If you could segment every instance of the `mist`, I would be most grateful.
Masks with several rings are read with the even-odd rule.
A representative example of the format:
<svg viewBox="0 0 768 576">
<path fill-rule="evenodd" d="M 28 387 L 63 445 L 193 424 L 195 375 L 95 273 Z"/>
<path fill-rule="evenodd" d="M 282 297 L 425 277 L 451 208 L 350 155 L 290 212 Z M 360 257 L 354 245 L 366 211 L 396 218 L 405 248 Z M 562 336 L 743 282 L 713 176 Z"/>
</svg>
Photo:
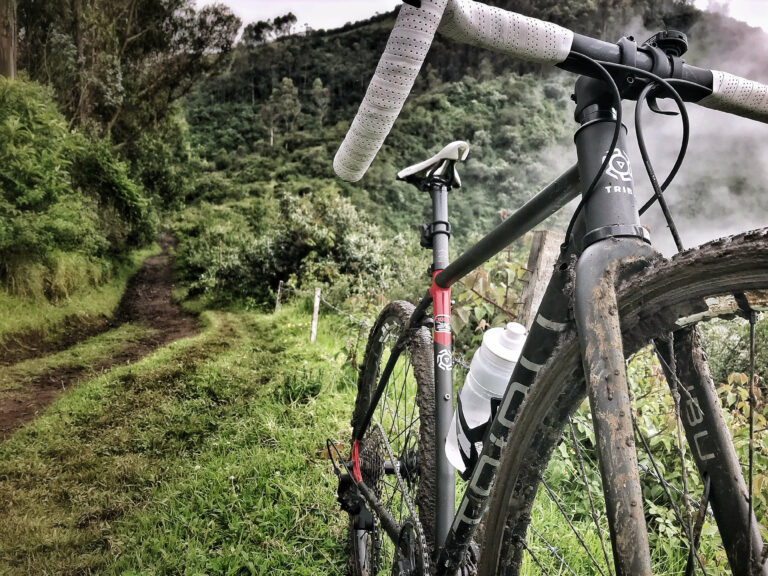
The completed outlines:
<svg viewBox="0 0 768 576">
<path fill-rule="evenodd" d="M 685 162 L 665 195 L 685 248 L 738 232 L 768 226 L 768 197 L 765 193 L 765 184 L 768 179 L 768 128 L 765 124 L 691 104 L 687 106 L 690 124 L 690 140 Z M 763 82 L 768 81 L 768 37 L 762 31 L 721 16 L 711 16 L 692 28 L 688 37 L 693 50 L 685 59 L 694 65 L 728 72 Z M 646 108 L 643 114 L 643 124 L 647 147 L 659 182 L 665 179 L 677 156 L 682 138 L 682 124 L 679 117 L 660 116 Z M 653 194 L 638 148 L 634 128 L 634 103 L 626 103 L 625 122 L 630 130 L 629 148 L 640 204 Z M 650 228 L 654 245 L 666 255 L 675 254 L 676 248 L 660 208 L 655 204 L 642 218 L 644 224 Z M 662 109 L 673 110 L 677 107 L 672 99 L 660 100 Z M 645 39 L 651 35 L 651 31 L 641 30 L 636 37 Z"/>
<path fill-rule="evenodd" d="M 685 249 L 721 237 L 744 231 L 768 226 L 768 125 L 692 104 L 687 104 L 690 123 L 690 141 L 684 163 L 665 195 Z M 690 52 L 685 57 L 686 62 L 706 68 L 725 71 L 759 81 L 768 83 L 768 34 L 721 15 L 709 15 L 689 31 Z M 645 106 L 643 114 L 644 136 L 654 170 L 660 183 L 664 181 L 676 159 L 682 139 L 682 124 L 679 117 L 663 116 L 652 112 Z M 624 102 L 623 121 L 628 129 L 627 145 L 634 176 L 638 207 L 653 195 L 653 191 L 638 149 L 634 124 L 635 102 Z M 642 223 L 650 229 L 653 245 L 668 257 L 678 251 L 657 202 L 641 217 Z M 569 142 L 548 149 L 542 156 L 551 160 L 553 178 L 576 161 L 575 148 Z M 623 28 L 641 43 L 655 32 L 644 29 L 638 18 Z M 567 207 L 560 216 L 545 223 L 544 227 L 559 229 L 564 215 L 572 212 L 573 207 Z M 673 99 L 658 100 L 662 110 L 677 110 Z"/>
</svg>

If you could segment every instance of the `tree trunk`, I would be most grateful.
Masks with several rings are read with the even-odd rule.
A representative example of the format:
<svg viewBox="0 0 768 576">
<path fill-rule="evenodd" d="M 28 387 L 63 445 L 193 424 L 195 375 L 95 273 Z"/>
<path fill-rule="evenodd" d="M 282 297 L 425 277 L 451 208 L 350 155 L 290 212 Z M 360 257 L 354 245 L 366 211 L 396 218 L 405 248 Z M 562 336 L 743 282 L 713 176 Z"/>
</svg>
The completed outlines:
<svg viewBox="0 0 768 576">
<path fill-rule="evenodd" d="M 16 15 L 16 0 L 0 0 L 0 75 L 9 78 L 15 78 L 16 72 L 17 36 L 16 30 L 17 26 Z"/>
</svg>

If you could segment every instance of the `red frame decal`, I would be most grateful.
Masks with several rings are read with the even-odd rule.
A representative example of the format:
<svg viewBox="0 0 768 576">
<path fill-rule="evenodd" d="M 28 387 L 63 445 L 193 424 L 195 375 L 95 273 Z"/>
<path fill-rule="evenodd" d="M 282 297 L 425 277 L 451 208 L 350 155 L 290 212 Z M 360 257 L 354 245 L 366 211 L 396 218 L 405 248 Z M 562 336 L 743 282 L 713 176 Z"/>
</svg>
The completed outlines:
<svg viewBox="0 0 768 576">
<path fill-rule="evenodd" d="M 351 474 L 354 481 L 358 483 L 362 481 L 362 476 L 360 467 L 359 454 L 359 441 L 357 438 L 353 443 L 351 452 L 352 468 Z"/>
<path fill-rule="evenodd" d="M 451 330 L 450 326 L 451 314 L 451 287 L 445 288 L 440 287 L 435 283 L 434 279 L 442 270 L 436 270 L 433 274 L 433 283 L 429 291 L 433 299 L 434 339 L 439 344 L 451 346 Z"/>
</svg>

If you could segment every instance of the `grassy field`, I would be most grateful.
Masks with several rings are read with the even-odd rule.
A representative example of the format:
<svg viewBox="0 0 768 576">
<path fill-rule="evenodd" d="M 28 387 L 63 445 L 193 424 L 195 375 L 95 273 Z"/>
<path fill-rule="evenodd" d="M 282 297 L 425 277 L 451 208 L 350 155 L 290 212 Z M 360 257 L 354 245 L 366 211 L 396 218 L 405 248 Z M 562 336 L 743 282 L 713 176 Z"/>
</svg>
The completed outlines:
<svg viewBox="0 0 768 576">
<path fill-rule="evenodd" d="M 353 390 L 330 359 L 339 351 L 337 336 L 351 330 L 339 318 L 323 318 L 317 344 L 308 346 L 308 313 L 300 306 L 275 314 L 205 312 L 201 335 L 174 343 L 133 365 L 114 370 L 84 384 L 62 397 L 40 418 L 25 427 L 0 446 L 0 513 L 4 527 L 0 545 L 0 574 L 325 574 L 343 571 L 344 518 L 335 504 L 336 480 L 323 453 L 326 437 L 346 443 Z"/>
<path fill-rule="evenodd" d="M 135 364 L 117 368 L 76 387 L 53 404 L 42 416 L 24 427 L 0 445 L 0 514 L 3 530 L 0 539 L 0 574 L 344 574 L 346 517 L 335 502 L 336 481 L 324 450 L 326 437 L 346 446 L 354 394 L 353 374 L 342 366 L 354 350 L 358 328 L 343 316 L 322 316 L 316 344 L 309 344 L 309 302 L 299 299 L 276 314 L 236 311 L 202 311 L 203 328 L 198 335 L 166 346 Z M 535 507 L 537 534 L 529 543 L 551 573 L 562 573 L 561 555 L 578 574 L 591 573 L 591 562 L 551 501 L 541 492 Z M 601 546 L 594 533 L 586 496 L 570 444 L 559 445 L 547 477 L 599 564 L 603 564 Z M 127 325 L 54 356 L 13 366 L 15 386 L 36 374 L 102 357 L 143 333 L 138 326 Z M 686 558 L 673 521 L 660 514 L 651 524 L 662 529 L 655 574 L 667 572 L 671 554 Z M 598 472 L 591 466 L 589 474 L 592 491 L 602 511 Z M 578 433 L 584 451 L 594 444 L 587 429 Z M 528 555 L 523 574 L 538 574 L 537 567 Z M 0 399 L 10 385 L 0 380 Z M 659 415 L 669 413 L 669 407 L 658 406 Z M 577 422 L 586 422 L 587 414 L 578 413 Z M 608 535 L 603 511 L 599 521 Z"/>
</svg>

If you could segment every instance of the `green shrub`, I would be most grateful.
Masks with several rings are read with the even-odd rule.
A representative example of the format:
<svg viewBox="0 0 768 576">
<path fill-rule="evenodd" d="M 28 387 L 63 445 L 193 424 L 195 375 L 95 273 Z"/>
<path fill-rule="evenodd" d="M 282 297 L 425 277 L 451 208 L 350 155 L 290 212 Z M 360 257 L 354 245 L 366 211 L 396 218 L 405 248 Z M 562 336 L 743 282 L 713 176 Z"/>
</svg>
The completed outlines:
<svg viewBox="0 0 768 576">
<path fill-rule="evenodd" d="M 67 297 L 79 286 L 93 285 L 106 280 L 110 267 L 105 257 L 125 252 L 128 245 L 142 244 L 150 240 L 154 232 L 154 216 L 139 186 L 131 180 L 126 165 L 114 156 L 107 141 L 69 131 L 65 120 L 56 107 L 48 89 L 33 83 L 0 78 L 0 163 L 3 167 L 0 177 L 0 283 L 13 294 L 54 300 Z"/>
<path fill-rule="evenodd" d="M 131 179 L 128 165 L 115 157 L 107 140 L 80 138 L 80 145 L 75 150 L 72 168 L 72 182 L 75 188 L 79 188 L 98 200 L 100 213 L 104 224 L 103 228 L 108 231 L 110 248 L 114 252 L 123 253 L 129 245 L 144 245 L 153 239 L 156 231 L 156 218 L 142 187 Z M 117 215 L 119 224 L 114 221 L 113 213 Z M 116 225 L 123 230 L 115 230 Z"/>
<path fill-rule="evenodd" d="M 149 195 L 158 199 L 158 204 L 166 208 L 180 208 L 189 192 L 189 182 L 191 178 L 191 156 L 187 135 L 187 127 L 180 115 L 176 115 L 152 132 L 143 133 L 139 138 L 122 148 L 122 155 L 130 160 L 133 175 L 142 184 Z"/>
<path fill-rule="evenodd" d="M 275 205 L 260 199 L 219 206 L 204 203 L 186 210 L 176 224 L 176 231 L 181 239 L 177 251 L 177 264 L 182 277 L 189 285 L 191 295 L 204 294 L 214 300 L 252 299 L 260 303 L 272 299 L 272 291 L 281 279 L 299 288 L 318 283 L 344 285 L 344 297 L 361 290 L 367 285 L 380 285 L 385 269 L 381 237 L 377 228 L 365 222 L 350 202 L 339 195 L 339 189 L 332 183 L 314 181 L 280 183 L 275 188 Z"/>
</svg>

